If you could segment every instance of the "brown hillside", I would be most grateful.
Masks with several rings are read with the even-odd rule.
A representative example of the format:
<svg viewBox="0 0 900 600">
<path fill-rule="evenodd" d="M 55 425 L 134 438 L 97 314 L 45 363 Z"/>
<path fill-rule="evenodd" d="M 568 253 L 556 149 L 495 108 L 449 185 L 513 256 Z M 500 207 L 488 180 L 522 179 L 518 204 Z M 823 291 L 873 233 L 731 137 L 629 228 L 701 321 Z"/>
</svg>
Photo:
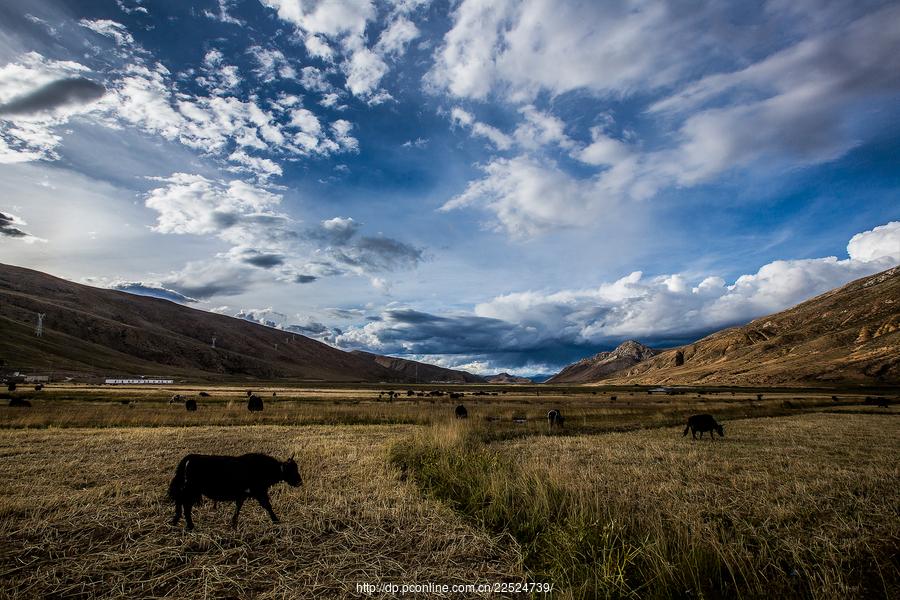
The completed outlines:
<svg viewBox="0 0 900 600">
<path fill-rule="evenodd" d="M 657 351 L 633 340 L 629 340 L 621 344 L 612 351 L 599 353 L 595 355 L 581 360 L 566 367 L 556 375 L 548 380 L 547 383 L 583 383 L 594 382 L 611 377 L 618 372 L 633 366 L 656 355 Z"/>
<path fill-rule="evenodd" d="M 402 380 L 402 376 L 373 362 L 297 334 L 288 333 L 238 319 L 194 309 L 164 300 L 82 285 L 35 271 L 8 265 L 0 265 L 0 358 L 5 361 L 6 368 L 72 374 L 114 375 L 163 374 L 200 377 L 233 376 L 252 378 L 375 382 Z M 46 313 L 43 338 L 36 338 L 33 332 L 37 312 Z M 210 347 L 213 335 L 216 339 L 216 348 Z"/>
<path fill-rule="evenodd" d="M 707 384 L 748 385 L 813 384 L 900 384 L 900 266 L 887 271 L 855 281 L 776 314 L 757 319 L 744 326 L 723 330 L 686 346 L 669 350 L 619 373 L 603 383 L 627 384 Z M 683 364 L 676 366 L 676 354 L 683 352 Z"/>
<path fill-rule="evenodd" d="M 415 361 L 394 357 L 386 356 L 360 351 L 354 351 L 350 354 L 368 359 L 381 366 L 396 372 L 408 381 L 422 383 L 485 383 L 484 378 L 464 371 L 449 369 Z"/>
</svg>

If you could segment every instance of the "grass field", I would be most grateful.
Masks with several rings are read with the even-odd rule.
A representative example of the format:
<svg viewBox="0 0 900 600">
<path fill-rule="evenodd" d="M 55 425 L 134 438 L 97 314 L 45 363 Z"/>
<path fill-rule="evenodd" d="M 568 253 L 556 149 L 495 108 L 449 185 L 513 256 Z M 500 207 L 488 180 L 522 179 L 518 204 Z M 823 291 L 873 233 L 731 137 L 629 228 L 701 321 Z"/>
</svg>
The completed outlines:
<svg viewBox="0 0 900 600">
<path fill-rule="evenodd" d="M 450 418 L 457 400 L 412 397 L 390 402 L 378 400 L 379 389 L 279 388 L 262 413 L 247 413 L 242 388 L 212 389 L 195 414 L 167 402 L 173 392 L 53 386 L 29 397 L 33 407 L 0 409 L 0 597 L 234 597 L 279 598 L 356 596 L 356 583 L 486 583 L 523 580 L 554 583 L 554 597 L 804 598 L 893 597 L 900 595 L 900 414 L 895 406 L 885 409 L 862 404 L 863 395 L 803 392 L 710 391 L 671 397 L 621 390 L 514 388 L 499 396 L 466 396 L 467 422 Z M 227 526 L 232 507 L 208 502 L 195 511 L 195 533 L 167 524 L 173 509 L 163 494 L 179 458 L 189 452 L 237 454 L 254 450 L 283 457 L 296 452 L 305 486 L 273 488 L 273 504 L 283 523 L 275 527 L 252 501 L 245 506 L 238 529 Z M 681 437 L 684 415 L 710 411 L 726 424 L 726 438 L 710 442 Z M 545 413 L 558 406 L 567 417 L 565 430 L 548 434 Z"/>
</svg>

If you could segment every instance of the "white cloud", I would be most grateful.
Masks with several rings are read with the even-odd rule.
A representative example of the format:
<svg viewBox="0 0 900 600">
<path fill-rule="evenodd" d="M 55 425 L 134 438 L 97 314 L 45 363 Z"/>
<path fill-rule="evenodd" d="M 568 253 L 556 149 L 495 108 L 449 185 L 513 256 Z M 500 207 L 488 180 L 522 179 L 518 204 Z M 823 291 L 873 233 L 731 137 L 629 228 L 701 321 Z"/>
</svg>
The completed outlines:
<svg viewBox="0 0 900 600">
<path fill-rule="evenodd" d="M 454 107 L 450 112 L 451 121 L 454 125 L 462 127 L 469 128 L 474 135 L 486 138 L 499 150 L 508 150 L 512 145 L 514 140 L 498 129 L 476 120 L 472 114 L 459 107 Z"/>
<path fill-rule="evenodd" d="M 900 265 L 900 222 L 895 221 L 855 235 L 849 241 L 847 249 L 851 260 L 863 262 L 883 261 L 888 260 Z"/>
<path fill-rule="evenodd" d="M 493 91 L 520 100 L 533 98 L 542 88 L 557 94 L 581 88 L 606 93 L 626 92 L 637 87 L 655 87 L 673 82 L 691 63 L 688 59 L 704 47 L 704 33 L 688 26 L 699 20 L 697 13 L 705 10 L 658 3 L 604 3 L 581 1 L 528 0 L 521 2 L 506 0 L 463 0 L 454 11 L 452 28 L 446 35 L 429 78 L 430 83 L 457 96 L 482 99 Z"/>
<path fill-rule="evenodd" d="M 128 46 L 134 44 L 134 39 L 125 26 L 120 23 L 111 20 L 101 19 L 97 20 L 81 19 L 78 24 L 99 34 L 113 39 L 118 46 Z"/>
<path fill-rule="evenodd" d="M 312 56 L 331 62 L 339 52 L 343 57 L 340 67 L 346 79 L 346 87 L 351 94 L 364 100 L 370 104 L 378 104 L 390 99 L 390 95 L 379 87 L 389 68 L 385 60 L 385 56 L 400 56 L 407 44 L 419 34 L 414 24 L 401 14 L 397 14 L 373 48 L 368 47 L 365 34 L 368 23 L 376 18 L 376 8 L 371 0 L 321 0 L 310 2 L 298 0 L 260 0 L 263 5 L 276 10 L 279 18 L 294 25 L 302 37 L 307 50 Z"/>
<path fill-rule="evenodd" d="M 440 210 L 447 211 L 474 205 L 494 213 L 497 219 L 497 227 L 516 237 L 531 236 L 553 228 L 580 226 L 595 216 L 602 206 L 610 207 L 600 193 L 596 179 L 580 180 L 569 176 L 552 163 L 541 162 L 526 156 L 519 156 L 510 159 L 498 158 L 481 167 L 485 174 L 482 179 L 471 182 L 464 191 L 444 204 Z"/>
<path fill-rule="evenodd" d="M 375 94 L 382 79 L 388 73 L 388 67 L 380 55 L 365 47 L 359 38 L 348 38 L 348 43 L 346 47 L 350 55 L 348 60 L 343 63 L 342 68 L 346 76 L 346 87 L 353 95 L 367 98 Z"/>
<path fill-rule="evenodd" d="M 371 0 L 261 0 L 262 4 L 276 10 L 279 18 L 293 24 L 306 33 L 336 37 L 348 34 L 361 34 L 365 29 L 366 23 L 375 16 L 375 8 Z"/>
<path fill-rule="evenodd" d="M 403 16 L 399 16 L 392 21 L 379 37 L 375 50 L 380 54 L 398 57 L 404 54 L 409 43 L 421 34 L 415 24 L 407 18 Z"/>
<path fill-rule="evenodd" d="M 258 64 L 256 75 L 264 82 L 271 82 L 279 78 L 284 79 L 293 79 L 297 75 L 296 71 L 290 62 L 280 50 L 269 48 L 263 48 L 259 46 L 253 46 L 248 49 L 248 53 L 252 55 Z"/>
</svg>

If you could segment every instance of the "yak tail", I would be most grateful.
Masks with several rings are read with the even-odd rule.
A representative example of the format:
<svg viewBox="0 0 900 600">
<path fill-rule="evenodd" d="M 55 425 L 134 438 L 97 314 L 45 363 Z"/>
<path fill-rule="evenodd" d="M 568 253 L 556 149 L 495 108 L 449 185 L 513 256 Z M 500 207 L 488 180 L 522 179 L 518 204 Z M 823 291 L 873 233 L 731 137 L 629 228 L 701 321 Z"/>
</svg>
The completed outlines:
<svg viewBox="0 0 900 600">
<path fill-rule="evenodd" d="M 170 499 L 177 502 L 180 498 L 185 476 L 185 468 L 188 461 L 188 457 L 184 457 L 177 466 L 176 472 L 169 486 L 168 495 Z"/>
<path fill-rule="evenodd" d="M 690 425 L 687 425 L 684 430 L 683 433 L 683 437 L 687 435 L 690 429 Z"/>
</svg>

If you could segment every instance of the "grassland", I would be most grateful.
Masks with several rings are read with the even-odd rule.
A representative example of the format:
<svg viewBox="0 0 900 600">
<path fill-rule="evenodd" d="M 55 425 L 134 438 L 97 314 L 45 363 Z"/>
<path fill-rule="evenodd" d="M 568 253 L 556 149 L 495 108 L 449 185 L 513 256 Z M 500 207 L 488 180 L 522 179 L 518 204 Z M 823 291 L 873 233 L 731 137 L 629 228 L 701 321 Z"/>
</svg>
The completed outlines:
<svg viewBox="0 0 900 600">
<path fill-rule="evenodd" d="M 354 597 L 356 582 L 461 583 L 529 580 L 554 583 L 554 597 L 831 598 L 900 596 L 900 414 L 895 406 L 885 409 L 861 404 L 865 394 L 803 390 L 705 390 L 677 396 L 652 396 L 634 389 L 544 388 L 537 386 L 478 388 L 498 396 L 465 396 L 471 418 L 461 422 L 450 417 L 458 400 L 404 396 L 392 402 L 378 399 L 383 387 L 256 388 L 268 401 L 263 413 L 249 414 L 244 407 L 245 387 L 211 388 L 195 414 L 167 402 L 173 393 L 195 396 L 200 388 L 157 390 L 53 385 L 41 392 L 20 391 L 34 406 L 0 410 L 0 597 Z M 207 503 L 196 511 L 197 532 L 187 533 L 168 524 L 171 508 L 163 494 L 176 462 L 185 452 L 243 453 L 253 450 L 284 457 L 296 451 L 305 486 L 273 488 L 273 503 L 284 523 L 273 527 L 259 508 L 248 503 L 238 529 L 227 527 L 231 507 Z M 710 411 L 727 424 L 725 439 L 693 441 L 680 435 L 685 414 Z M 548 433 L 544 414 L 556 406 L 568 417 L 564 431 Z"/>
</svg>

